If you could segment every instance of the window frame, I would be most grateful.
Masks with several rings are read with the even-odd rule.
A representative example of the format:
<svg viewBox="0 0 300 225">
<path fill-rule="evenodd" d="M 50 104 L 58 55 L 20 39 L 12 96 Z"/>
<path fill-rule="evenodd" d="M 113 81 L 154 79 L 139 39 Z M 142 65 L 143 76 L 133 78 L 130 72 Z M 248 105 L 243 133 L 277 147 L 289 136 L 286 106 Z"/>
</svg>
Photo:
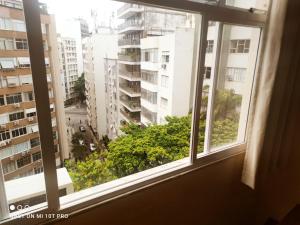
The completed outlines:
<svg viewBox="0 0 300 225">
<path fill-rule="evenodd" d="M 74 213 L 75 210 L 81 210 L 84 208 L 99 205 L 106 201 L 141 188 L 179 176 L 185 173 L 193 171 L 211 163 L 244 152 L 246 144 L 242 143 L 236 145 L 226 146 L 222 146 L 219 150 L 212 153 L 205 152 L 201 153 L 201 157 L 197 159 L 197 153 L 201 98 L 205 64 L 206 44 L 207 31 L 210 20 L 237 25 L 258 27 L 263 29 L 265 25 L 267 17 L 265 14 L 256 14 L 246 9 L 226 7 L 224 0 L 218 5 L 210 5 L 193 1 L 183 0 L 116 0 L 121 2 L 138 4 L 183 11 L 199 14 L 201 15 L 201 27 L 195 27 L 199 32 L 199 40 L 196 46 L 198 50 L 197 64 L 193 66 L 193 71 L 195 68 L 196 80 L 194 90 L 194 102 L 191 134 L 190 157 L 180 160 L 132 175 L 135 179 L 131 180 L 127 177 L 118 179 L 119 185 L 109 190 L 103 189 L 101 185 L 88 189 L 89 193 L 80 197 L 80 199 L 64 204 L 59 203 L 55 156 L 51 150 L 54 147 L 51 122 L 46 73 L 46 67 L 44 63 L 44 53 L 42 39 L 42 35 L 39 6 L 37 1 L 27 1 L 23 0 L 25 19 L 27 30 L 29 48 L 35 96 L 37 113 L 42 120 L 38 121 L 45 177 L 46 194 L 48 202 L 30 208 L 24 211 L 24 213 Z M 19 224 L 21 220 L 23 225 L 35 223 L 31 220 L 23 220 L 20 218 L 9 218 L 0 224 Z M 259 46 L 259 51 L 262 44 L 261 40 Z M 39 219 L 36 223 L 42 223 Z M 257 60 L 260 58 L 258 52 Z M 214 73 L 212 69 L 212 79 Z"/>
</svg>

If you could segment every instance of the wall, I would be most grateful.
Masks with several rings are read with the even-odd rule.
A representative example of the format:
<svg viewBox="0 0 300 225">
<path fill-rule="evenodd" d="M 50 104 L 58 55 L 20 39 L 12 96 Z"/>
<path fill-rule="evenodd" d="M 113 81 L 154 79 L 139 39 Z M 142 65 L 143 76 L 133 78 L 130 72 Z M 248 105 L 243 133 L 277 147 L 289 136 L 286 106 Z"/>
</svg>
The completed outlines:
<svg viewBox="0 0 300 225">
<path fill-rule="evenodd" d="M 84 224 L 123 225 L 163 225 L 172 224 L 187 225 L 191 224 L 212 225 L 227 225 L 240 224 L 244 225 L 251 224 L 251 209 L 254 203 L 251 190 L 241 184 L 240 179 L 243 160 L 243 154 L 241 154 L 200 169 L 193 172 L 134 193 L 99 206 L 87 212 L 75 216 L 71 216 L 68 220 L 64 220 L 52 224 L 61 225 L 80 225 Z"/>
</svg>

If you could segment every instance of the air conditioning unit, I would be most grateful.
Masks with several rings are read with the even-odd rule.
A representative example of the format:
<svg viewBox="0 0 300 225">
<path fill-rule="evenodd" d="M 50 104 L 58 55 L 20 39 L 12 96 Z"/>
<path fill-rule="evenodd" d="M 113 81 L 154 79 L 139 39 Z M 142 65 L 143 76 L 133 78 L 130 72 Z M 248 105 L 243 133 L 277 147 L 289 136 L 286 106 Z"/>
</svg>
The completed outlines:
<svg viewBox="0 0 300 225">
<path fill-rule="evenodd" d="M 7 145 L 11 143 L 11 140 L 6 140 L 6 143 Z"/>
<path fill-rule="evenodd" d="M 35 119 L 32 117 L 28 117 L 28 121 L 31 122 Z"/>
<path fill-rule="evenodd" d="M 14 126 L 19 125 L 19 121 L 17 120 L 18 121 L 14 121 L 13 124 Z"/>
<path fill-rule="evenodd" d="M 6 128 L 6 124 L 4 124 L 0 125 L 1 130 L 2 129 L 5 129 Z"/>
<path fill-rule="evenodd" d="M 6 142 L 5 141 L 1 141 L 0 143 L 0 147 L 2 147 L 6 146 Z"/>
<path fill-rule="evenodd" d="M 20 103 L 15 103 L 14 106 L 15 108 L 19 108 L 20 107 Z"/>
<path fill-rule="evenodd" d="M 166 70 L 167 68 L 167 64 L 162 64 L 161 67 L 162 69 Z"/>
</svg>

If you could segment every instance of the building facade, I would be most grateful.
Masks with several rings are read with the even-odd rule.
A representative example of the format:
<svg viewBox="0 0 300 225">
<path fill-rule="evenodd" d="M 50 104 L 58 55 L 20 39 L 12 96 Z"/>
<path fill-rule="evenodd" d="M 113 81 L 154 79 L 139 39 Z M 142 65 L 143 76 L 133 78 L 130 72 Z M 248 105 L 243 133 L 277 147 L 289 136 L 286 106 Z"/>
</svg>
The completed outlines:
<svg viewBox="0 0 300 225">
<path fill-rule="evenodd" d="M 111 105 L 107 101 L 106 97 L 107 95 L 108 87 L 113 88 L 109 90 L 113 97 L 116 99 L 118 95 L 114 95 L 111 91 L 114 87 L 110 87 L 110 83 L 117 83 L 112 80 L 109 80 L 117 78 L 114 75 L 116 68 L 114 63 L 117 58 L 118 47 L 117 40 L 117 34 L 110 31 L 103 33 L 98 33 L 94 34 L 90 37 L 84 39 L 83 44 L 84 67 L 86 91 L 86 97 L 88 117 L 88 123 L 97 138 L 100 139 L 107 134 L 107 128 L 111 129 L 107 122 L 108 121 L 106 109 L 106 105 Z M 115 122 L 109 121 L 113 124 Z M 114 115 L 110 118 L 113 119 Z"/>
<path fill-rule="evenodd" d="M 41 150 L 39 136 L 38 120 L 36 110 L 31 71 L 26 29 L 22 8 L 22 1 L 4 1 L 0 6 L 0 112 L 0 157 L 5 180 L 10 180 L 16 178 L 39 173 L 43 171 Z M 56 116 L 63 114 L 63 105 L 61 101 L 62 97 L 58 87 L 59 83 L 59 73 L 56 69 L 56 63 L 55 59 L 58 59 L 58 55 L 55 49 L 57 44 L 56 39 L 55 23 L 52 16 L 48 15 L 43 7 L 41 14 L 42 30 L 44 45 L 45 63 L 47 71 L 47 79 L 48 83 L 54 142 L 55 146 L 56 164 L 59 167 L 65 155 L 62 151 L 68 151 L 64 138 L 65 132 L 63 120 L 63 116 Z"/>
<path fill-rule="evenodd" d="M 80 75 L 78 69 L 78 57 L 76 47 L 76 39 L 74 38 L 62 37 L 58 36 L 59 57 L 60 61 L 61 68 L 61 75 L 63 84 L 64 94 L 64 100 L 67 101 L 71 101 L 78 96 L 75 94 L 74 87 L 75 83 Z"/>
</svg>

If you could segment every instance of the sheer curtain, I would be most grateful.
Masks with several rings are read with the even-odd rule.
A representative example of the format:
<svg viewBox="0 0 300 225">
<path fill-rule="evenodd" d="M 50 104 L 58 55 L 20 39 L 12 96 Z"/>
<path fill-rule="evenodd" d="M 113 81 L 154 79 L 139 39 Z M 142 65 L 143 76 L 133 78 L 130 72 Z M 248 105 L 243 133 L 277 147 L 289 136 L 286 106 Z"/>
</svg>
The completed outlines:
<svg viewBox="0 0 300 225">
<path fill-rule="evenodd" d="M 270 165 L 272 156 L 275 152 L 270 149 L 265 148 L 267 131 L 268 127 L 270 113 L 275 87 L 274 89 L 275 82 L 278 76 L 278 64 L 281 52 L 281 45 L 283 37 L 283 32 L 285 25 L 286 11 L 288 3 L 294 0 L 273 0 L 270 5 L 268 22 L 264 33 L 262 51 L 260 63 L 258 70 L 256 82 L 254 86 L 254 93 L 252 97 L 253 102 L 250 115 L 247 147 L 242 178 L 243 182 L 250 187 L 255 188 L 258 180 L 262 179 Z"/>
</svg>

